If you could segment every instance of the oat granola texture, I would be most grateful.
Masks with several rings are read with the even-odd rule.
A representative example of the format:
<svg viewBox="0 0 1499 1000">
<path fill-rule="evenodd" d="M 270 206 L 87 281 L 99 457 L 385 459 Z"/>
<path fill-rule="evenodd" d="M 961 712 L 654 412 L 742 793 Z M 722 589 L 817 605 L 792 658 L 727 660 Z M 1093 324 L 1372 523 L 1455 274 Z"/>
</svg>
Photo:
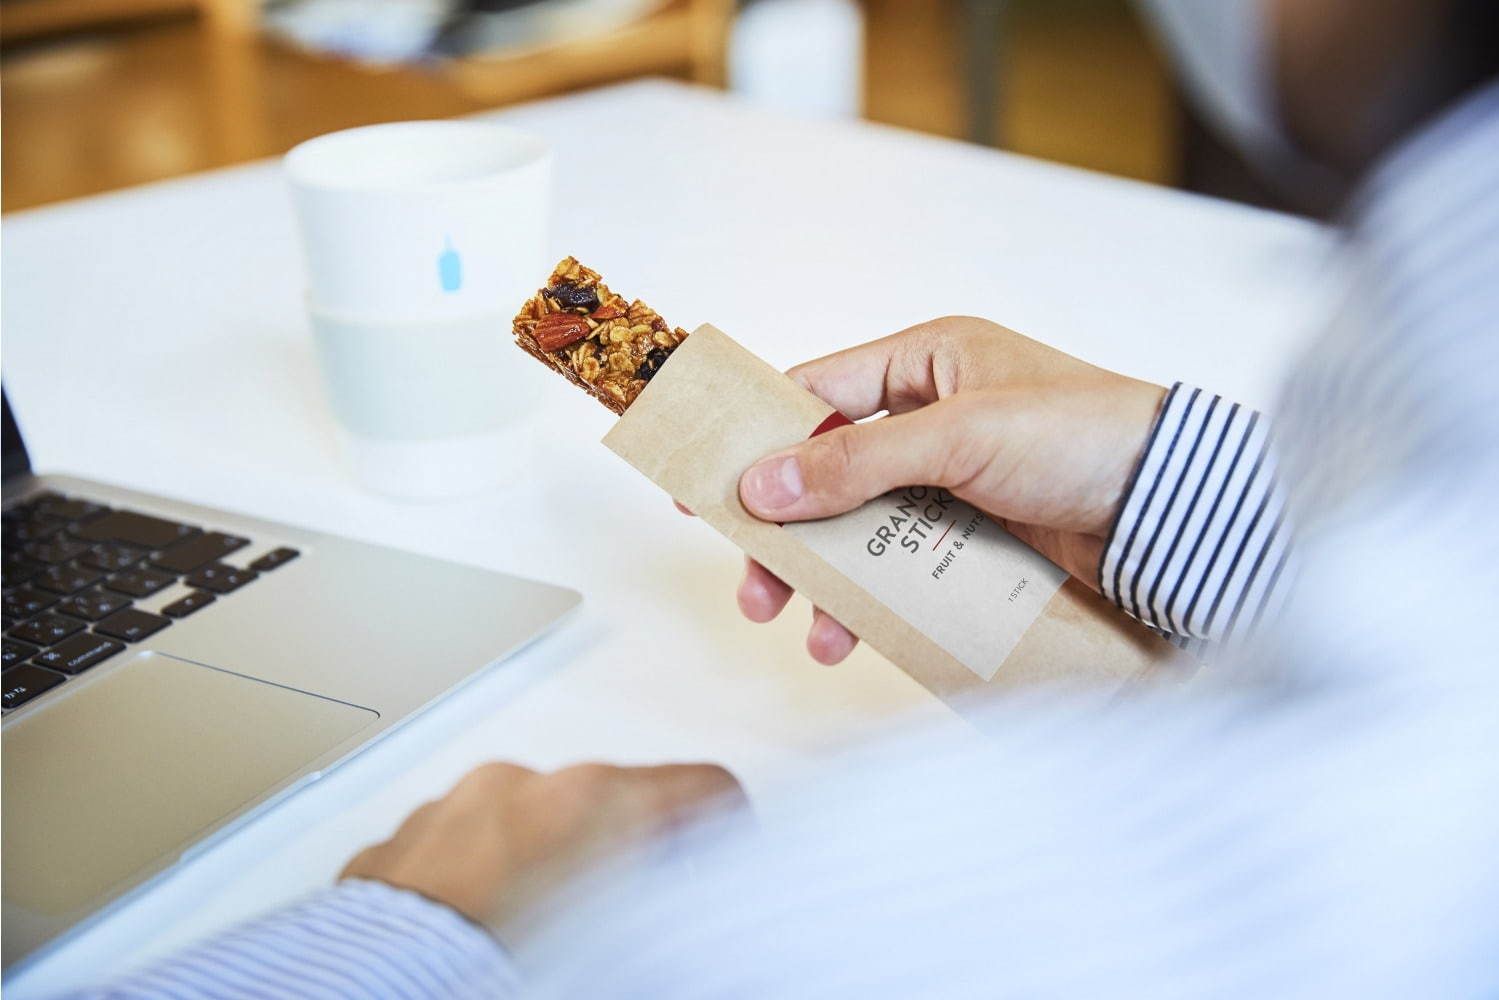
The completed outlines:
<svg viewBox="0 0 1499 1000">
<path fill-rule="evenodd" d="M 558 264 L 544 288 L 528 299 L 514 319 L 513 330 L 518 346 L 589 393 L 618 415 L 633 402 L 670 354 L 688 335 L 683 329 L 670 327 L 656 312 L 639 300 L 628 302 L 604 285 L 599 275 L 569 256 Z"/>
</svg>

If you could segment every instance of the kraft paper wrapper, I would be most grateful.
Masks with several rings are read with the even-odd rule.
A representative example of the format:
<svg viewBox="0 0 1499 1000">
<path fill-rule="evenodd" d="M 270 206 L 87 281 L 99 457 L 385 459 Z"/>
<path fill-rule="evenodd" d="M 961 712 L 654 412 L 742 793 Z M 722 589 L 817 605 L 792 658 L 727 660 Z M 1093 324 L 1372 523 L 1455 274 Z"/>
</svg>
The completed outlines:
<svg viewBox="0 0 1499 1000">
<path fill-rule="evenodd" d="M 960 703 L 976 694 L 1037 682 L 1066 681 L 1118 686 L 1186 663 L 1179 651 L 1128 618 L 1079 581 L 1069 578 L 1047 603 L 992 678 L 985 681 L 911 623 L 904 620 L 780 526 L 753 518 L 739 502 L 738 485 L 741 473 L 763 455 L 802 441 L 833 412 L 831 407 L 710 325 L 695 329 L 606 436 L 604 444 L 751 556 L 943 700 Z"/>
</svg>

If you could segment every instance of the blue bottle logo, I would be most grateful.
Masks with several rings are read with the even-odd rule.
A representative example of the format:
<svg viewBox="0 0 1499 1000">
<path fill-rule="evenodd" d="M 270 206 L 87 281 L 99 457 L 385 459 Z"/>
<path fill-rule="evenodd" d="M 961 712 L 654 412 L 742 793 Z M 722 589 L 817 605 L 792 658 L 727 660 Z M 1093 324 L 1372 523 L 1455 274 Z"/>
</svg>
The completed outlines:
<svg viewBox="0 0 1499 1000">
<path fill-rule="evenodd" d="M 444 249 L 438 256 L 438 273 L 441 286 L 444 291 L 450 293 L 460 290 L 462 283 L 462 267 L 461 256 L 454 248 L 450 237 L 445 236 Z"/>
</svg>

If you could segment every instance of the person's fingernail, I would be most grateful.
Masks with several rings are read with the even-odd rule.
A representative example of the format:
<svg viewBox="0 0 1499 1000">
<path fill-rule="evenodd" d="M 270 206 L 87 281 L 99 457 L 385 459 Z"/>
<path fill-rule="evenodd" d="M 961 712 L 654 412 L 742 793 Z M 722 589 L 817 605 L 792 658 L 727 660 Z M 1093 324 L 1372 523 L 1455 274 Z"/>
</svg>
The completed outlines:
<svg viewBox="0 0 1499 1000">
<path fill-rule="evenodd" d="M 745 491 L 748 499 L 758 508 L 764 510 L 777 510 L 790 506 L 803 495 L 803 483 L 798 462 L 794 456 L 784 456 L 765 460 L 751 467 L 745 475 Z"/>
</svg>

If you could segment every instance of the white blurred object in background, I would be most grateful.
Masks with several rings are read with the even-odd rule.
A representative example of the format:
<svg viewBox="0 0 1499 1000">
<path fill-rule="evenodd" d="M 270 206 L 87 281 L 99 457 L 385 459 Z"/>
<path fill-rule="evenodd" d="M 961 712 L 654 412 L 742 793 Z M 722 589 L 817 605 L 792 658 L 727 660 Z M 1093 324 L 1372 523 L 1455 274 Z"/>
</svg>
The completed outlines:
<svg viewBox="0 0 1499 1000">
<path fill-rule="evenodd" d="M 738 17 L 729 42 L 729 80 L 731 89 L 755 104 L 784 113 L 813 117 L 858 117 L 862 106 L 863 62 L 863 16 L 855 0 L 750 0 Z"/>
<path fill-rule="evenodd" d="M 269 31 L 309 48 L 375 64 L 390 64 L 418 59 L 427 52 L 458 7 L 454 0 L 291 0 L 271 5 L 266 11 L 265 22 Z"/>
<path fill-rule="evenodd" d="M 270 30 L 306 47 L 377 65 L 416 62 L 431 56 L 453 56 L 529 48 L 598 36 L 620 29 L 660 8 L 666 0 L 491 0 L 486 4 L 469 0 L 278 0 L 267 10 L 266 23 Z"/>
</svg>

